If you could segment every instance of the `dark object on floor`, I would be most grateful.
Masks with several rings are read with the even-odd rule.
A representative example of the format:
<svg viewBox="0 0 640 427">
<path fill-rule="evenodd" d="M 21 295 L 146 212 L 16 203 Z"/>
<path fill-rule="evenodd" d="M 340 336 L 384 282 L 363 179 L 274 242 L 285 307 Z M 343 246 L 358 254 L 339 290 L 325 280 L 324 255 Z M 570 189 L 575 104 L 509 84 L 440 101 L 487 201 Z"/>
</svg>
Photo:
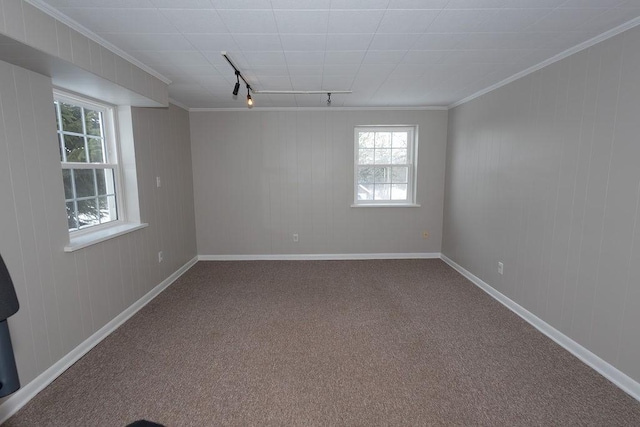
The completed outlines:
<svg viewBox="0 0 640 427">
<path fill-rule="evenodd" d="M 145 420 L 139 420 L 134 422 L 127 425 L 126 427 L 165 427 L 161 424 Z"/>
<path fill-rule="evenodd" d="M 4 320 L 16 313 L 19 308 L 19 304 L 9 272 L 0 254 L 0 321 Z"/>
<path fill-rule="evenodd" d="M 18 311 L 19 305 L 11 277 L 5 264 L 0 255 L 0 397 L 6 396 L 18 390 L 20 386 L 8 325 L 6 319 Z"/>
</svg>

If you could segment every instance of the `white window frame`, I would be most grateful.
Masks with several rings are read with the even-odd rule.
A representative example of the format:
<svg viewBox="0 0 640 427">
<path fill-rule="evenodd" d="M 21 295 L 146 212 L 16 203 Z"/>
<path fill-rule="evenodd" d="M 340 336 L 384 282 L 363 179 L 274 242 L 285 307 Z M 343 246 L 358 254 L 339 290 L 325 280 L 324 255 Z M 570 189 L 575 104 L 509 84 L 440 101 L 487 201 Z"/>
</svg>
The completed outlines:
<svg viewBox="0 0 640 427">
<path fill-rule="evenodd" d="M 353 203 L 350 207 L 420 207 L 416 199 L 417 173 L 418 145 L 418 125 L 360 125 L 354 127 L 354 160 L 353 164 L 354 168 L 353 175 Z M 406 166 L 408 167 L 407 198 L 404 200 L 358 200 L 358 167 L 361 166 L 358 162 L 359 154 L 359 132 L 397 132 L 399 131 L 408 131 L 407 150 L 407 161 Z M 395 166 L 391 164 L 373 164 L 372 166 Z"/>
<path fill-rule="evenodd" d="M 54 89 L 54 100 L 75 105 L 102 113 L 104 138 L 106 151 L 105 155 L 106 159 L 105 163 L 66 162 L 61 160 L 61 170 L 66 169 L 113 169 L 114 173 L 117 219 L 105 223 L 92 225 L 76 230 L 69 230 L 70 240 L 103 231 L 107 231 L 112 228 L 120 227 L 127 223 L 124 188 L 120 165 L 121 161 L 117 133 L 117 126 L 114 106 L 82 96 Z M 56 127 L 56 133 L 58 140 L 58 144 L 61 144 L 60 137 L 60 130 Z M 60 111 L 56 109 L 57 119 L 61 124 Z M 86 125 L 83 119 L 83 127 Z"/>
</svg>

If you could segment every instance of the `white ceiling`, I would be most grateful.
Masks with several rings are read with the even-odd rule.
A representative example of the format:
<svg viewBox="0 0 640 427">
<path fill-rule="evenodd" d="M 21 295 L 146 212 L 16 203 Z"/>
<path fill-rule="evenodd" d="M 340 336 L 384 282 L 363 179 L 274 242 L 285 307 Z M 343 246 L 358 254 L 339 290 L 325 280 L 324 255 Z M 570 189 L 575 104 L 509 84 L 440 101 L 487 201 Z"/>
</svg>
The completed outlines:
<svg viewBox="0 0 640 427">
<path fill-rule="evenodd" d="M 640 16 L 640 0 L 41 0 L 171 80 L 170 97 L 189 108 L 243 108 L 246 90 L 234 101 L 231 93 L 235 79 L 234 73 L 219 52 L 226 50 L 255 90 L 352 90 L 353 94 L 332 96 L 333 107 L 410 107 L 450 105 L 570 48 Z M 325 105 L 326 95 L 258 95 L 254 96 L 256 107 L 319 107 Z"/>
</svg>

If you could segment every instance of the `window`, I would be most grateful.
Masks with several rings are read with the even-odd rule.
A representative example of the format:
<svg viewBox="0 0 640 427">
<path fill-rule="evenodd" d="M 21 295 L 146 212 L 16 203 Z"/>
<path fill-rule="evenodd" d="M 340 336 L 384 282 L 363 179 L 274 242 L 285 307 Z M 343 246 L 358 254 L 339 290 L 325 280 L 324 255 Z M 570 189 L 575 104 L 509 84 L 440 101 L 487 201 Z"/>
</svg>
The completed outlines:
<svg viewBox="0 0 640 427">
<path fill-rule="evenodd" d="M 416 137 L 416 128 L 412 126 L 368 126 L 355 128 L 355 175 L 354 206 L 415 206 L 415 161 L 417 148 Z"/>
<path fill-rule="evenodd" d="M 113 112 L 111 107 L 66 94 L 54 92 L 54 101 L 58 140 L 64 187 L 67 218 L 69 231 L 74 233 L 89 228 L 98 227 L 103 224 L 114 223 L 119 219 L 121 208 L 119 177 Z"/>
</svg>

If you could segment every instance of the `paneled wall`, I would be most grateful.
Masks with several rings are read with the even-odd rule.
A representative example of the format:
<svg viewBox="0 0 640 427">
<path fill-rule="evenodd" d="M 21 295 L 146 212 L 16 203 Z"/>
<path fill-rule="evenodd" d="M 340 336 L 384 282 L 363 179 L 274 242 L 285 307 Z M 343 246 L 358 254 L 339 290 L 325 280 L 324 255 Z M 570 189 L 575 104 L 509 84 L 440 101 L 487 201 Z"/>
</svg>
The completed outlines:
<svg viewBox="0 0 640 427">
<path fill-rule="evenodd" d="M 640 28 L 635 28 L 562 60 L 450 111 L 444 226 L 443 253 L 514 301 L 636 380 L 640 379 L 640 157 Z M 498 261 L 504 262 L 504 275 L 497 274 Z"/>
<path fill-rule="evenodd" d="M 199 255 L 397 253 L 440 252 L 442 219 L 446 144 L 447 111 L 328 111 L 298 112 L 190 112 L 193 159 L 196 222 Z M 354 125 L 403 124 L 419 126 L 419 145 L 417 197 L 420 208 L 353 208 Z M 429 231 L 430 237 L 425 240 L 422 236 L 423 231 Z M 299 242 L 293 242 L 293 233 L 299 234 Z"/>
<path fill-rule="evenodd" d="M 0 33 L 55 57 L 62 59 L 94 74 L 164 105 L 168 105 L 168 95 L 167 84 L 128 61 L 102 46 L 60 21 L 48 15 L 31 4 L 23 0 L 1 0 L 0 5 Z"/>
<path fill-rule="evenodd" d="M 133 109 L 133 116 L 141 221 L 150 223 L 147 228 L 71 253 L 63 252 L 68 236 L 54 114 L 51 82 L 49 78 L 0 61 L 0 251 L 14 280 L 21 308 L 9 321 L 21 383 L 25 385 L 196 255 L 188 113 L 174 105 L 167 109 Z M 164 262 L 158 265 L 156 253 L 164 250 Z M 162 176 L 163 186 L 156 189 L 156 176 Z"/>
</svg>

